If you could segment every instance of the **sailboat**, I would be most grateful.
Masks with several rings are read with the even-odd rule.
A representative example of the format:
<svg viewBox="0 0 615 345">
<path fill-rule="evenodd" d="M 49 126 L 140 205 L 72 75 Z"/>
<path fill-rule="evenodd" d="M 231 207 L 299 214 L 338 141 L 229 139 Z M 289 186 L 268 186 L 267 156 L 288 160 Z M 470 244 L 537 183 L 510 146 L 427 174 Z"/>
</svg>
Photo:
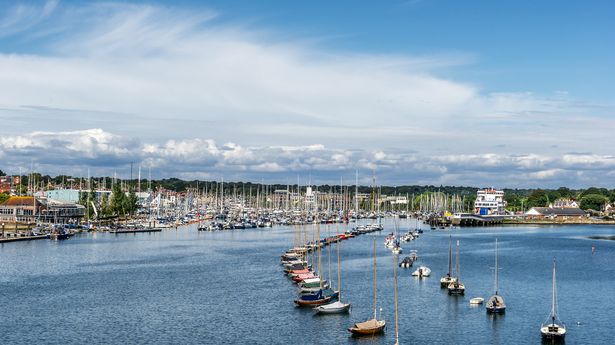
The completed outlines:
<svg viewBox="0 0 615 345">
<path fill-rule="evenodd" d="M 554 258 L 553 262 L 552 279 L 552 308 L 549 317 L 550 320 L 546 322 L 541 326 L 540 331 L 543 338 L 548 340 L 559 341 L 564 340 L 566 333 L 566 327 L 557 316 L 556 312 L 557 310 L 557 303 L 556 280 L 556 264 Z"/>
<path fill-rule="evenodd" d="M 293 301 L 300 307 L 312 306 L 316 306 L 328 303 L 334 298 L 334 294 L 329 294 L 325 289 L 324 282 L 322 278 L 321 253 L 321 247 L 319 244 L 318 249 L 318 276 L 312 277 L 304 280 L 299 284 L 303 288 L 317 287 L 314 284 L 318 284 L 318 290 L 311 294 L 300 296 L 297 300 Z M 318 223 L 318 232 L 317 237 L 320 242 L 320 223 Z"/>
<path fill-rule="evenodd" d="M 446 288 L 452 283 L 456 281 L 456 278 L 451 276 L 452 272 L 452 238 L 453 237 L 449 236 L 449 241 L 448 262 L 448 271 L 446 275 L 440 279 L 441 288 Z"/>
<path fill-rule="evenodd" d="M 374 236 L 374 302 L 374 315 L 373 319 L 368 320 L 364 322 L 354 324 L 352 327 L 348 328 L 348 331 L 355 335 L 374 335 L 383 332 L 386 325 L 386 320 L 377 320 L 376 287 L 376 239 Z"/>
<path fill-rule="evenodd" d="M 317 313 L 327 314 L 336 314 L 345 313 L 350 310 L 351 304 L 349 303 L 343 303 L 341 300 L 341 279 L 340 256 L 340 248 L 341 242 L 337 242 L 338 269 L 338 284 L 337 286 L 338 290 L 337 294 L 338 300 L 332 303 L 331 303 L 318 306 L 313 310 Z"/>
<path fill-rule="evenodd" d="M 464 284 L 460 281 L 460 275 L 459 252 L 459 240 L 457 240 L 457 244 L 456 265 L 456 270 L 455 281 L 449 284 L 448 287 L 448 294 L 451 295 L 463 295 L 465 292 L 465 288 Z"/>
<path fill-rule="evenodd" d="M 498 287 L 499 289 L 498 280 L 499 275 L 498 268 L 498 241 L 496 237 L 495 246 L 495 291 L 494 295 L 489 298 L 486 305 L 486 311 L 489 313 L 504 313 L 506 309 L 506 305 L 503 298 L 498 294 Z"/>
</svg>

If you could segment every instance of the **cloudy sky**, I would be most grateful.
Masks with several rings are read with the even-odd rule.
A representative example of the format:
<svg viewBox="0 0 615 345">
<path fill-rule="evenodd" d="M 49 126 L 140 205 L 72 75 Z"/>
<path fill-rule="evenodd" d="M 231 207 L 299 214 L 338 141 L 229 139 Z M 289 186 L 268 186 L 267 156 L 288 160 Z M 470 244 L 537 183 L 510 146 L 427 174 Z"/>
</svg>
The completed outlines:
<svg viewBox="0 0 615 345">
<path fill-rule="evenodd" d="M 131 161 L 158 177 L 170 177 L 278 182 L 333 182 L 353 179 L 356 168 L 366 183 L 374 170 L 383 184 L 435 184 L 510 187 L 615 186 L 615 25 L 612 20 L 615 6 L 611 1 L 576 2 L 391 0 L 387 1 L 224 1 L 93 2 L 89 1 L 1 2 L 0 7 L 0 169 L 12 173 L 33 169 L 50 174 L 114 174 L 127 177 Z"/>
</svg>

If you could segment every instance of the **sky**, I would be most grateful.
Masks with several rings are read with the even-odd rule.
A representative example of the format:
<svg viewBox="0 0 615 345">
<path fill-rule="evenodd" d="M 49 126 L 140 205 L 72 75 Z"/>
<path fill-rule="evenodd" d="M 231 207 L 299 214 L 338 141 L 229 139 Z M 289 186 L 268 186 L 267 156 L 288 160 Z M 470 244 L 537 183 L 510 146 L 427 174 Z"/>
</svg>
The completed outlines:
<svg viewBox="0 0 615 345">
<path fill-rule="evenodd" d="M 131 162 L 154 177 L 289 183 L 339 183 L 341 178 L 351 183 L 358 169 L 362 183 L 368 183 L 374 173 L 379 183 L 390 185 L 468 185 L 482 187 L 615 187 L 615 26 L 613 1 L 448 1 L 426 0 L 354 1 L 137 1 L 131 2 L 51 1 L 0 2 L 0 170 L 10 173 L 37 171 L 48 174 L 129 176 Z"/>
</svg>

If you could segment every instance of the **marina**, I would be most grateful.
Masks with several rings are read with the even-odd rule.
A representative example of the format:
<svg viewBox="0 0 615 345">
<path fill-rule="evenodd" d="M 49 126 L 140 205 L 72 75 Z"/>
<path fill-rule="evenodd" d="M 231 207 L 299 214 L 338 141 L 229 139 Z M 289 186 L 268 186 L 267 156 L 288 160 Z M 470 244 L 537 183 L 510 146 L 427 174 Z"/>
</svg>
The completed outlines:
<svg viewBox="0 0 615 345">
<path fill-rule="evenodd" d="M 199 232 L 196 224 L 150 233 L 138 233 L 128 237 L 105 233 L 80 233 L 65 241 L 36 241 L 15 243 L 0 246 L 1 271 L 0 290 L 4 299 L 19 296 L 4 312 L 1 326 L 10 344 L 29 344 L 44 341 L 79 345 L 85 335 L 94 343 L 120 344 L 129 343 L 175 343 L 190 344 L 248 342 L 256 344 L 294 342 L 332 344 L 352 344 L 367 341 L 371 344 L 392 344 L 395 340 L 394 260 L 392 251 L 381 244 L 395 226 L 392 218 L 385 218 L 383 230 L 343 240 L 340 254 L 343 301 L 352 302 L 352 312 L 348 314 L 314 315 L 312 308 L 296 308 L 297 289 L 280 270 L 279 257 L 294 241 L 298 227 L 289 226 L 208 232 Z M 437 278 L 411 279 L 410 270 L 397 270 L 400 343 L 442 344 L 493 343 L 501 344 L 540 343 L 539 328 L 550 308 L 552 257 L 557 258 L 559 316 L 568 326 L 566 338 L 567 343 L 609 343 L 610 335 L 607 331 L 610 311 L 615 305 L 600 292 L 609 291 L 615 280 L 611 263 L 615 257 L 615 242 L 600 240 L 598 252 L 592 256 L 590 236 L 613 236 L 615 230 L 607 227 L 577 226 L 505 226 L 497 227 L 425 231 L 419 239 L 405 244 L 404 249 L 417 251 L 420 255 L 416 265 L 429 265 Z M 462 242 L 463 278 L 467 290 L 465 296 L 450 297 L 440 286 L 439 277 L 447 273 L 449 237 Z M 507 314 L 493 315 L 470 305 L 471 298 L 493 294 L 494 241 L 497 235 L 499 245 L 500 293 L 506 296 Z M 373 316 L 373 264 L 374 237 L 377 244 L 377 317 L 390 325 L 381 336 L 354 339 L 346 329 Z M 349 231 L 356 225 L 333 224 L 330 230 Z M 401 232 L 417 223 L 409 219 L 399 223 Z M 63 320 L 63 329 L 60 334 L 49 319 Z M 321 263 L 328 262 L 329 250 L 322 250 Z M 337 262 L 337 253 L 333 242 L 331 260 Z M 338 273 L 331 273 L 335 288 Z M 367 224 L 373 220 L 361 220 L 358 225 Z M 587 309 L 588 304 L 604 307 Z M 268 338 L 275 329 L 276 339 Z M 326 235 L 326 224 L 321 229 Z"/>
</svg>

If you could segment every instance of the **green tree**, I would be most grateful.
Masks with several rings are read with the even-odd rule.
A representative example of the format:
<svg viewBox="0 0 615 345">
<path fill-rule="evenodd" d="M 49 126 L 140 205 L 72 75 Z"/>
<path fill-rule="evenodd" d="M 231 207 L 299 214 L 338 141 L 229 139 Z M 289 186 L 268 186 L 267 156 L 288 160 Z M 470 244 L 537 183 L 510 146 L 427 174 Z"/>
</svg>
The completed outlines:
<svg viewBox="0 0 615 345">
<path fill-rule="evenodd" d="M 11 197 L 8 194 L 4 193 L 0 193 L 0 203 L 2 203 L 9 199 Z"/>
<path fill-rule="evenodd" d="M 109 198 L 107 194 L 103 193 L 101 197 L 99 214 L 101 215 L 99 216 L 107 216 L 112 214 L 112 211 L 109 204 Z"/>
<path fill-rule="evenodd" d="M 1 169 L 0 172 L 0 176 L 6 176 L 6 175 Z"/>
<path fill-rule="evenodd" d="M 125 199 L 125 208 L 126 212 L 130 214 L 134 214 L 137 211 L 138 207 L 138 198 L 135 193 L 134 189 L 131 189 L 128 195 Z"/>
<path fill-rule="evenodd" d="M 606 196 L 599 194 L 588 194 L 583 196 L 580 200 L 580 207 L 584 210 L 591 209 L 597 211 L 601 211 L 603 207 L 609 200 Z"/>
<path fill-rule="evenodd" d="M 527 208 L 536 207 L 543 207 L 547 206 L 548 201 L 548 197 L 546 192 L 545 191 L 541 189 L 537 189 L 537 190 L 532 191 L 528 197 L 527 204 Z"/>
<path fill-rule="evenodd" d="M 113 188 L 111 198 L 110 207 L 113 213 L 117 215 L 123 215 L 126 213 L 125 208 L 126 203 L 125 201 L 126 197 L 125 193 L 121 189 L 120 183 L 116 183 Z"/>
</svg>

